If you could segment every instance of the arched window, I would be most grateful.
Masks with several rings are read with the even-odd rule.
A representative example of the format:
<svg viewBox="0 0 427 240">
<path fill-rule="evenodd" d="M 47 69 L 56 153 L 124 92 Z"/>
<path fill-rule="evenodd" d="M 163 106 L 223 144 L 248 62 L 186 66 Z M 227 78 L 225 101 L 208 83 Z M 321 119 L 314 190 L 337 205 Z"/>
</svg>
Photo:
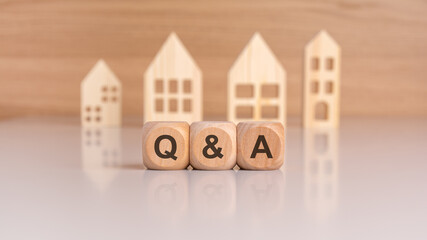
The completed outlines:
<svg viewBox="0 0 427 240">
<path fill-rule="evenodd" d="M 328 105 L 324 102 L 318 102 L 315 107 L 315 119 L 318 120 L 327 120 L 328 118 Z"/>
</svg>

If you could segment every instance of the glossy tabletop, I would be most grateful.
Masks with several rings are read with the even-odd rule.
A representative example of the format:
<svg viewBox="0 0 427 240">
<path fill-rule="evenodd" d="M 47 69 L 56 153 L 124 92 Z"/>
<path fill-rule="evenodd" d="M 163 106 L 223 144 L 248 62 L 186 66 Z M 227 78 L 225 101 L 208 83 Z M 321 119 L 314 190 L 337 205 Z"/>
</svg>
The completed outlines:
<svg viewBox="0 0 427 240">
<path fill-rule="evenodd" d="M 278 171 L 244 171 L 240 170 L 220 171 L 152 171 L 143 169 L 141 154 L 141 127 L 136 125 L 120 128 L 82 129 L 76 119 L 60 118 L 25 118 L 0 121 L 0 239 L 359 239 L 427 239 L 427 118 L 344 118 L 339 130 L 305 130 L 297 126 L 287 126 L 285 165 Z"/>
</svg>

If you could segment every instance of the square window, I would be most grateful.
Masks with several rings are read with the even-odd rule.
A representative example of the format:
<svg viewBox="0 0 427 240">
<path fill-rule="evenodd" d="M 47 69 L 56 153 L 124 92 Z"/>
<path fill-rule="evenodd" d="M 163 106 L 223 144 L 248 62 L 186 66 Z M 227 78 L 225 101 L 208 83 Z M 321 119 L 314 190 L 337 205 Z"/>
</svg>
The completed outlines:
<svg viewBox="0 0 427 240">
<path fill-rule="evenodd" d="M 251 84 L 238 84 L 236 87 L 236 93 L 235 93 L 237 98 L 249 98 L 254 97 L 254 90 L 253 92 L 254 86 Z"/>
<path fill-rule="evenodd" d="M 319 94 L 319 82 L 316 80 L 312 80 L 311 85 L 311 93 L 317 94 L 318 92 Z"/>
<path fill-rule="evenodd" d="M 311 69 L 314 70 L 319 70 L 319 58 L 317 57 L 313 57 L 311 60 Z"/>
<path fill-rule="evenodd" d="M 326 60 L 325 66 L 326 64 L 326 69 L 330 71 L 333 70 L 334 66 L 334 59 L 332 57 L 328 57 Z"/>
<path fill-rule="evenodd" d="M 333 92 L 333 82 L 331 81 L 327 81 L 325 84 L 325 92 L 329 94 L 332 94 Z"/>
<path fill-rule="evenodd" d="M 170 79 L 169 82 L 169 93 L 177 93 L 178 91 L 178 83 L 176 79 Z"/>
<path fill-rule="evenodd" d="M 192 91 L 192 84 L 191 79 L 184 79 L 183 82 L 183 92 L 186 93 L 191 93 Z"/>
<path fill-rule="evenodd" d="M 169 111 L 172 112 L 177 112 L 178 110 L 178 103 L 177 99 L 169 99 Z"/>
<path fill-rule="evenodd" d="M 191 112 L 192 106 L 191 107 L 192 103 L 191 99 L 184 99 L 183 102 L 183 111 L 186 112 Z"/>
<path fill-rule="evenodd" d="M 164 91 L 163 80 L 161 79 L 156 79 L 155 82 L 155 93 L 163 93 Z"/>
<path fill-rule="evenodd" d="M 236 109 L 236 118 L 245 119 L 249 118 L 253 118 L 253 107 L 251 106 L 237 106 Z"/>
<path fill-rule="evenodd" d="M 279 86 L 276 84 L 263 84 L 261 88 L 261 96 L 264 98 L 277 98 L 279 95 Z"/>
<path fill-rule="evenodd" d="M 261 111 L 261 117 L 267 119 L 277 119 L 278 117 L 278 106 L 262 106 Z"/>
<path fill-rule="evenodd" d="M 163 112 L 164 107 L 163 104 L 163 99 L 156 99 L 155 102 L 155 111 L 158 112 Z"/>
</svg>

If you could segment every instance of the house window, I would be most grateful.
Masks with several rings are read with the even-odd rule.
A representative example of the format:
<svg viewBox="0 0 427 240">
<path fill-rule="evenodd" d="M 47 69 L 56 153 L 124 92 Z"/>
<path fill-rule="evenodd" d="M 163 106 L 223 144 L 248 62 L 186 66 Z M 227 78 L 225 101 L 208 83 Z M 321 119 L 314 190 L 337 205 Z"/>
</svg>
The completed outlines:
<svg viewBox="0 0 427 240">
<path fill-rule="evenodd" d="M 110 102 L 114 103 L 118 102 L 119 99 L 118 88 L 117 86 L 109 86 L 111 87 L 104 85 L 106 86 L 102 86 L 101 91 L 102 95 L 101 97 L 101 101 L 105 103 Z"/>
<path fill-rule="evenodd" d="M 236 118 L 245 119 L 254 117 L 253 116 L 253 107 L 251 106 L 237 106 L 236 109 Z"/>
<path fill-rule="evenodd" d="M 312 80 L 311 83 L 311 93 L 315 94 L 319 93 L 319 82 L 316 80 Z"/>
<path fill-rule="evenodd" d="M 312 57 L 311 62 L 311 70 L 317 71 L 318 69 L 319 71 L 319 58 L 317 57 Z"/>
<path fill-rule="evenodd" d="M 169 93 L 177 93 L 178 91 L 178 83 L 176 79 L 170 79 L 169 82 Z"/>
<path fill-rule="evenodd" d="M 235 92 L 236 100 L 241 100 L 241 102 L 233 106 L 235 109 L 235 114 L 237 119 L 250 119 L 254 118 L 255 111 L 260 112 L 260 118 L 269 119 L 275 119 L 279 118 L 279 108 L 273 102 L 279 98 L 280 92 L 280 85 L 276 83 L 265 83 L 255 84 L 251 83 L 249 84 L 243 83 L 241 84 L 236 84 L 235 88 Z M 258 102 L 263 103 L 263 105 L 255 104 Z M 248 104 L 253 104 L 253 106 L 247 105 Z"/>
<path fill-rule="evenodd" d="M 261 111 L 261 117 L 264 118 L 269 119 L 278 118 L 278 108 L 277 106 L 273 106 L 265 105 L 267 106 L 262 106 Z"/>
<path fill-rule="evenodd" d="M 169 99 L 169 111 L 172 112 L 176 113 L 178 110 L 178 103 L 177 99 L 173 98 L 174 99 Z"/>
<path fill-rule="evenodd" d="M 155 82 L 155 93 L 162 93 L 164 92 L 163 81 L 162 79 L 156 79 Z"/>
<path fill-rule="evenodd" d="M 191 79 L 184 79 L 183 82 L 183 92 L 186 93 L 191 93 L 192 91 L 192 84 Z"/>
<path fill-rule="evenodd" d="M 333 92 L 333 82 L 331 81 L 327 81 L 325 84 L 325 92 L 329 94 L 332 94 Z"/>
<path fill-rule="evenodd" d="M 158 112 L 163 112 L 164 107 L 163 106 L 163 99 L 156 99 L 155 102 L 155 111 Z"/>
<path fill-rule="evenodd" d="M 332 57 L 328 57 L 326 60 L 325 67 L 326 65 L 326 70 L 332 71 L 334 68 L 334 59 Z"/>
<path fill-rule="evenodd" d="M 87 106 L 85 107 L 84 118 L 86 122 L 93 122 L 93 121 L 97 122 L 101 122 L 101 106 L 97 105 L 95 106 Z"/>
<path fill-rule="evenodd" d="M 192 102 L 191 99 L 184 99 L 183 102 L 183 111 L 186 112 L 191 112 L 191 109 L 192 105 L 191 107 Z"/>
<path fill-rule="evenodd" d="M 328 118 L 328 107 L 326 103 L 324 102 L 318 102 L 315 107 L 315 113 L 314 115 L 316 120 L 327 120 Z"/>
<path fill-rule="evenodd" d="M 251 84 L 240 84 L 236 86 L 236 97 L 239 98 L 250 98 L 254 97 L 254 90 L 253 92 L 254 86 Z"/>
<path fill-rule="evenodd" d="M 264 98 L 277 98 L 279 95 L 279 88 L 277 84 L 263 84 L 261 88 L 261 96 Z"/>
</svg>

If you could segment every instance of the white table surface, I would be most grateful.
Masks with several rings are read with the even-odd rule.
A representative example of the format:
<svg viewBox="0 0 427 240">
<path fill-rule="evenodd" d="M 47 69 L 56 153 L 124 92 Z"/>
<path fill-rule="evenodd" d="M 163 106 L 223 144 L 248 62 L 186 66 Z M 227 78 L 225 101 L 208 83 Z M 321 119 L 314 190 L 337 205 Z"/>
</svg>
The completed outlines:
<svg viewBox="0 0 427 240">
<path fill-rule="evenodd" d="M 286 157 L 285 164 L 280 171 L 148 171 L 142 166 L 141 151 L 141 128 L 137 126 L 118 129 L 102 129 L 89 133 L 81 129 L 77 120 L 65 118 L 25 118 L 0 120 L 0 239 L 236 239 L 427 239 L 427 118 L 358 118 L 342 119 L 341 129 L 334 131 L 308 131 L 296 126 L 287 128 Z"/>
</svg>

